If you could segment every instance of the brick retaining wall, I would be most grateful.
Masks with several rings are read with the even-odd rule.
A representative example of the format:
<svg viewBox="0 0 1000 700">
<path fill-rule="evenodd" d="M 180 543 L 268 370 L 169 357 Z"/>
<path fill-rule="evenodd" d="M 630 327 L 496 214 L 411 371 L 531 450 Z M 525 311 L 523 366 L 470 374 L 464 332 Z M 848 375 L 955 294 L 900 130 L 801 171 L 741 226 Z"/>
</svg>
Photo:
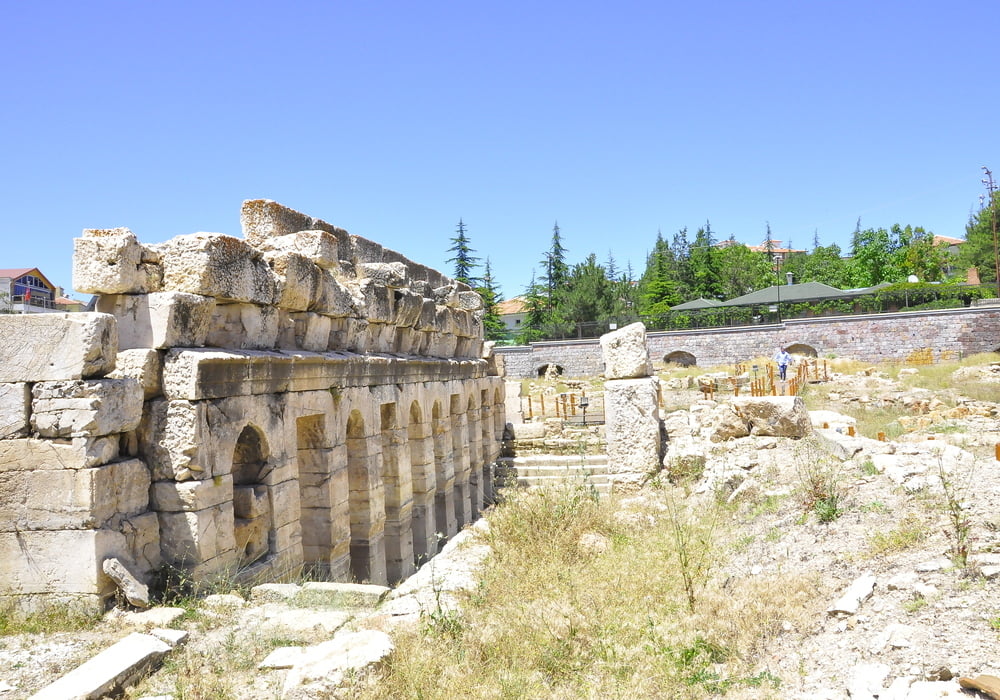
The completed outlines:
<svg viewBox="0 0 1000 700">
<path fill-rule="evenodd" d="M 670 353 L 689 353 L 698 365 L 705 367 L 736 362 L 759 356 L 771 356 L 778 345 L 790 346 L 801 345 L 813 350 L 821 357 L 830 355 L 852 357 L 865 362 L 902 361 L 919 357 L 937 361 L 983 352 L 1000 351 L 1000 308 L 978 308 L 812 319 L 796 319 L 773 325 L 689 331 L 651 332 L 647 333 L 647 343 L 652 361 L 660 365 Z M 528 346 L 498 347 L 494 350 L 505 359 L 508 378 L 537 376 L 540 369 L 551 363 L 559 365 L 566 376 L 587 376 L 603 372 L 603 362 L 598 339 L 540 342 Z"/>
</svg>

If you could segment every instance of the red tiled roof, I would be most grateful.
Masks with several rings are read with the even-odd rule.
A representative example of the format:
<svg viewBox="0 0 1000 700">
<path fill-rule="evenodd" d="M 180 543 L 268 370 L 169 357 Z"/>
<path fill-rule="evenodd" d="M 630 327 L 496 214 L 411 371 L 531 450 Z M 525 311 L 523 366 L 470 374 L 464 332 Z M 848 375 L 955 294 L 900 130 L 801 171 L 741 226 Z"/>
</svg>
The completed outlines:
<svg viewBox="0 0 1000 700">
<path fill-rule="evenodd" d="M 497 310 L 499 315 L 509 315 L 526 312 L 526 305 L 524 299 L 521 297 L 515 297 L 498 303 Z"/>
</svg>

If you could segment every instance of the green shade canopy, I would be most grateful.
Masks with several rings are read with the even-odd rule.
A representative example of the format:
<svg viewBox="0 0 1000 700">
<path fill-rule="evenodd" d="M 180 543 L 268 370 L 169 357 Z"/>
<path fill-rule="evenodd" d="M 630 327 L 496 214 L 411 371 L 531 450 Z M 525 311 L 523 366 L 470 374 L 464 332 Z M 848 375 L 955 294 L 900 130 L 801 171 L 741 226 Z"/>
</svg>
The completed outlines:
<svg viewBox="0 0 1000 700">
<path fill-rule="evenodd" d="M 694 310 L 717 307 L 722 305 L 722 303 L 715 300 L 699 298 L 674 306 L 670 307 L 670 311 Z"/>
<path fill-rule="evenodd" d="M 818 282 L 809 282 L 800 284 L 773 286 L 722 302 L 719 306 L 746 306 L 782 303 L 791 303 L 824 299 L 830 299 L 848 297 L 852 295 L 838 289 Z"/>
</svg>

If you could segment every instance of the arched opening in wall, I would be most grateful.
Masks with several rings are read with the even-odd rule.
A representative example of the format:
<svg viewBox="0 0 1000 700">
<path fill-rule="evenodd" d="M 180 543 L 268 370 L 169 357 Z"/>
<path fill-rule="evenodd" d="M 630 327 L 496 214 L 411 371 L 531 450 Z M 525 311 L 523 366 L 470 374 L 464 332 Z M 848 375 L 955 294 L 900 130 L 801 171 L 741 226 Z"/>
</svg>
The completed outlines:
<svg viewBox="0 0 1000 700">
<path fill-rule="evenodd" d="M 348 418 L 346 435 L 350 523 L 350 566 L 353 579 L 360 582 L 386 583 L 384 543 L 384 497 L 380 471 L 373 462 L 366 434 L 364 418 L 358 410 L 352 410 Z"/>
<path fill-rule="evenodd" d="M 412 535 L 414 562 L 418 567 L 433 556 L 436 543 L 434 535 L 436 531 L 435 512 L 436 477 L 431 440 L 421 407 L 417 401 L 413 401 L 410 406 L 407 430 L 407 440 L 410 452 L 410 464 L 413 488 Z"/>
<path fill-rule="evenodd" d="M 547 363 L 539 366 L 536 370 L 536 375 L 540 378 L 553 379 L 562 375 L 564 371 L 563 367 L 555 363 Z"/>
<path fill-rule="evenodd" d="M 263 482 L 270 470 L 266 462 L 268 455 L 267 446 L 260 432 L 253 426 L 247 425 L 242 430 L 234 447 L 232 473 L 233 479 L 234 535 L 238 556 L 238 567 L 242 569 L 268 556 L 271 552 L 273 540 L 273 521 L 271 501 L 268 486 Z"/>
<path fill-rule="evenodd" d="M 696 357 L 691 353 L 683 351 L 675 351 L 665 355 L 663 361 L 667 364 L 672 364 L 687 367 L 697 365 Z"/>
<path fill-rule="evenodd" d="M 432 421 L 433 451 L 435 471 L 435 513 L 436 533 L 438 533 L 438 548 L 435 555 L 449 538 L 458 531 L 455 517 L 454 486 L 455 479 L 454 466 L 448 420 L 439 401 L 435 401 L 432 410 Z"/>
<path fill-rule="evenodd" d="M 412 483 L 410 471 L 400 467 L 408 462 L 408 456 L 402 452 L 405 445 L 405 431 L 398 426 L 396 403 L 387 403 L 380 406 L 382 467 L 382 480 L 385 491 L 385 551 L 387 576 L 390 583 L 401 581 L 413 572 L 413 550 L 410 518 L 412 510 Z"/>
<path fill-rule="evenodd" d="M 451 451 L 454 468 L 454 505 L 456 525 L 456 532 L 460 530 L 471 521 L 469 490 L 470 486 L 470 453 L 469 446 L 467 416 L 463 409 L 462 396 L 455 394 L 450 397 L 450 413 Z"/>
<path fill-rule="evenodd" d="M 784 348 L 790 354 L 813 358 L 818 356 L 817 350 L 811 346 L 800 343 L 789 345 Z"/>
<path fill-rule="evenodd" d="M 300 519 L 305 567 L 306 573 L 322 580 L 329 578 L 331 573 L 330 560 L 335 542 L 333 530 L 333 517 L 334 495 L 332 491 L 331 467 L 330 463 L 331 449 L 327 443 L 324 415 L 314 415 L 296 418 L 298 476 L 300 501 Z"/>
</svg>

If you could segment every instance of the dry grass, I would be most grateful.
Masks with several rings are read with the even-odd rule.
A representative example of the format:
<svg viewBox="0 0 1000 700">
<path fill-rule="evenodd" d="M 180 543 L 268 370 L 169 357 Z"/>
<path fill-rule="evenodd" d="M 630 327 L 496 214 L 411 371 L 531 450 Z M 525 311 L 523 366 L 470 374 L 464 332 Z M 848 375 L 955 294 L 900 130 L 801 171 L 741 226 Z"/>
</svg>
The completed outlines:
<svg viewBox="0 0 1000 700">
<path fill-rule="evenodd" d="M 691 609 L 680 572 L 681 548 L 700 561 L 720 562 L 726 549 L 711 537 L 695 537 L 679 542 L 666 505 L 669 491 L 646 490 L 643 504 L 621 512 L 613 500 L 596 501 L 584 490 L 562 489 L 519 494 L 492 515 L 489 539 L 494 552 L 475 595 L 470 598 L 461 616 L 430 615 L 423 626 L 396 637 L 397 650 L 377 676 L 350 689 L 353 698 L 702 698 L 730 690 L 754 688 L 759 697 L 781 697 L 780 681 L 757 663 L 757 650 L 783 625 L 814 614 L 815 581 L 801 578 L 761 578 L 736 584 L 716 580 L 707 566 L 693 572 L 697 588 Z M 679 525 L 702 534 L 711 531 L 697 513 L 712 517 L 710 504 L 688 511 Z"/>
</svg>

